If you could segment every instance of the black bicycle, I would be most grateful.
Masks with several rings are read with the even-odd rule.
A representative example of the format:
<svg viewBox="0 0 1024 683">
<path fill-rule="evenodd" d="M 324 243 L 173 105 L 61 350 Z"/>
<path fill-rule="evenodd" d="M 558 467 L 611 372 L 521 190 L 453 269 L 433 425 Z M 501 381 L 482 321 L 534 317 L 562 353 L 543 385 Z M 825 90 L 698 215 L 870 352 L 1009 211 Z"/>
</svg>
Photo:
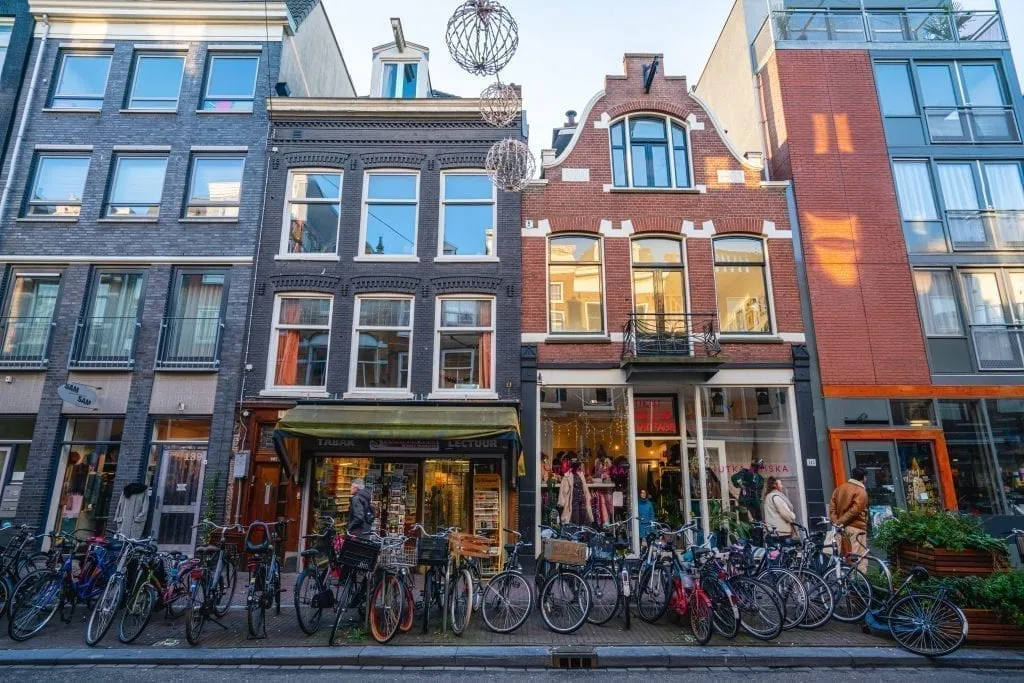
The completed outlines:
<svg viewBox="0 0 1024 683">
<path fill-rule="evenodd" d="M 277 549 L 277 544 L 284 540 L 284 530 L 287 524 L 295 520 L 287 519 L 274 522 L 255 521 L 250 524 L 245 537 L 245 547 L 250 556 L 248 564 L 249 580 L 246 602 L 249 636 L 253 638 L 266 638 L 266 612 L 272 605 L 279 616 L 281 609 L 281 572 Z"/>
<path fill-rule="evenodd" d="M 226 537 L 227 532 L 245 530 L 239 525 L 219 526 L 205 519 L 197 528 L 210 527 L 214 531 L 220 531 L 219 539 L 216 544 L 205 545 L 196 548 L 196 556 L 200 558 L 201 564 L 193 568 L 190 575 L 190 597 L 187 610 L 186 637 L 191 646 L 198 644 L 205 623 L 210 620 L 226 629 L 219 621 L 228 611 L 235 588 L 237 572 L 236 568 L 237 556 L 234 547 L 227 542 Z"/>
</svg>

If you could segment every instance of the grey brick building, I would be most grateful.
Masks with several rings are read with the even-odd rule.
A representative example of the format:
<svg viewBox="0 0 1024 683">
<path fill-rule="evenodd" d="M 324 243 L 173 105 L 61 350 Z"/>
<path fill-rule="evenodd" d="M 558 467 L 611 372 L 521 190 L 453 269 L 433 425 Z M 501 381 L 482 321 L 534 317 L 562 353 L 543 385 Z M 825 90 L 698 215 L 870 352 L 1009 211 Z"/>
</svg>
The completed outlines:
<svg viewBox="0 0 1024 683">
<path fill-rule="evenodd" d="M 501 138 L 523 138 L 520 118 L 505 128 L 493 128 L 480 119 L 478 99 L 447 96 L 431 87 L 426 47 L 392 43 L 375 47 L 370 98 L 322 99 L 272 98 L 267 199 L 256 265 L 256 282 L 244 381 L 245 450 L 252 453 L 252 476 L 243 516 L 250 519 L 285 516 L 301 519 L 303 534 L 313 527 L 316 512 L 345 523 L 351 479 L 364 478 L 378 505 L 380 529 L 398 530 L 417 520 L 429 526 L 445 523 L 494 536 L 515 517 L 515 437 L 519 390 L 520 302 L 520 195 L 495 190 L 483 168 L 488 149 Z M 274 449 L 274 429 L 288 440 Z"/>
<path fill-rule="evenodd" d="M 213 2 L 110 2 L 98 7 L 80 0 L 30 2 L 36 22 L 15 119 L 26 120 L 24 135 L 10 144 L 1 172 L 8 188 L 0 198 L 0 261 L 3 265 L 3 307 L 0 323 L 0 517 L 51 528 L 101 531 L 112 526 L 124 485 L 143 481 L 151 490 L 151 527 L 164 547 L 192 546 L 194 524 L 202 504 L 223 506 L 241 366 L 254 247 L 261 217 L 268 121 L 266 97 L 275 91 L 324 95 L 352 95 L 352 86 L 322 6 L 308 2 L 289 3 L 228 0 Z"/>
</svg>

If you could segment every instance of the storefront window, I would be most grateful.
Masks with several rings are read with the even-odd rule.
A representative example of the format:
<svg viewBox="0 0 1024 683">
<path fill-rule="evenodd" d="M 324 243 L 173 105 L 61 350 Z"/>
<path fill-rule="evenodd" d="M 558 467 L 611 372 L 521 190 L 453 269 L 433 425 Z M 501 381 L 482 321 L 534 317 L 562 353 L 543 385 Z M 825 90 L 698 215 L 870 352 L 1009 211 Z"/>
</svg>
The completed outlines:
<svg viewBox="0 0 1024 683">
<path fill-rule="evenodd" d="M 541 449 L 542 523 L 550 524 L 559 518 L 558 503 L 561 492 L 562 501 L 568 503 L 561 512 L 562 519 L 587 524 L 592 522 L 597 524 L 624 519 L 631 515 L 629 460 L 629 414 L 626 388 L 617 387 L 584 389 L 580 388 L 557 389 L 545 387 L 541 404 Z M 568 475 L 574 470 L 583 476 L 590 499 L 589 511 L 577 496 L 581 488 Z"/>
<path fill-rule="evenodd" d="M 960 511 L 978 514 L 998 514 L 1000 509 L 1000 475 L 993 460 L 982 408 L 982 400 L 941 400 L 939 404 L 939 414 L 947 445 L 957 498 L 957 506 Z"/>
<path fill-rule="evenodd" d="M 1003 510 L 1001 514 L 1024 515 L 1024 399 L 997 399 L 985 400 L 995 444 L 997 471 L 1005 497 L 1007 509 Z"/>
<path fill-rule="evenodd" d="M 16 514 L 22 486 L 25 475 L 30 447 L 35 424 L 34 417 L 9 417 L 0 419 L 0 520 L 13 518 Z"/>
<path fill-rule="evenodd" d="M 892 424 L 896 426 L 925 427 L 936 424 L 934 413 L 934 402 L 930 399 L 900 400 L 890 400 L 892 416 Z"/>
<path fill-rule="evenodd" d="M 931 442 L 911 442 L 897 441 L 898 466 L 903 482 L 907 507 L 911 510 L 919 509 L 938 510 L 941 506 L 941 500 L 934 456 Z"/>
<path fill-rule="evenodd" d="M 76 530 L 86 530 L 94 534 L 102 534 L 106 528 L 110 509 L 124 420 L 111 418 L 89 419 L 68 419 L 61 453 L 60 488 L 55 524 L 59 530 L 70 533 Z"/>
</svg>

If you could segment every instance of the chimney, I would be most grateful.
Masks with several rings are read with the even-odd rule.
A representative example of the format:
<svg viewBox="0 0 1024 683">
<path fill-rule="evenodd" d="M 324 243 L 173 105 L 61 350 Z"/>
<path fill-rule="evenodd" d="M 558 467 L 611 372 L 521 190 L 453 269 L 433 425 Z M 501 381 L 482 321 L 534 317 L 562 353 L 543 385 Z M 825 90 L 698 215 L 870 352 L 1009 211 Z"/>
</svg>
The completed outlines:
<svg viewBox="0 0 1024 683">
<path fill-rule="evenodd" d="M 565 112 L 566 118 L 567 119 L 562 128 L 575 128 L 577 124 L 576 120 L 577 112 L 576 110 L 569 110 Z"/>
</svg>

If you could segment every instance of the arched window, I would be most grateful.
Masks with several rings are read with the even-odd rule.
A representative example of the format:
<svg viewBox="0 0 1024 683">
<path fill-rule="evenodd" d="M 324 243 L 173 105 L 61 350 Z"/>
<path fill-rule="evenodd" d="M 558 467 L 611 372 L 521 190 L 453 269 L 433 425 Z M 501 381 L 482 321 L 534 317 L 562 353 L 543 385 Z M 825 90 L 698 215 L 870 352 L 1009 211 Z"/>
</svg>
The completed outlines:
<svg viewBox="0 0 1024 683">
<path fill-rule="evenodd" d="M 573 235 L 551 238 L 549 242 L 549 325 L 551 334 L 602 334 L 604 330 L 602 256 L 600 239 L 593 237 Z"/>
<path fill-rule="evenodd" d="M 767 292 L 766 271 L 766 261 L 764 243 L 760 238 L 729 236 L 714 239 L 715 279 L 720 329 L 724 333 L 750 333 L 765 334 L 771 331 L 770 305 Z"/>
<path fill-rule="evenodd" d="M 617 187 L 652 188 L 686 188 L 691 186 L 686 128 L 668 117 L 644 115 L 627 117 L 613 124 L 610 128 L 613 184 Z"/>
</svg>

